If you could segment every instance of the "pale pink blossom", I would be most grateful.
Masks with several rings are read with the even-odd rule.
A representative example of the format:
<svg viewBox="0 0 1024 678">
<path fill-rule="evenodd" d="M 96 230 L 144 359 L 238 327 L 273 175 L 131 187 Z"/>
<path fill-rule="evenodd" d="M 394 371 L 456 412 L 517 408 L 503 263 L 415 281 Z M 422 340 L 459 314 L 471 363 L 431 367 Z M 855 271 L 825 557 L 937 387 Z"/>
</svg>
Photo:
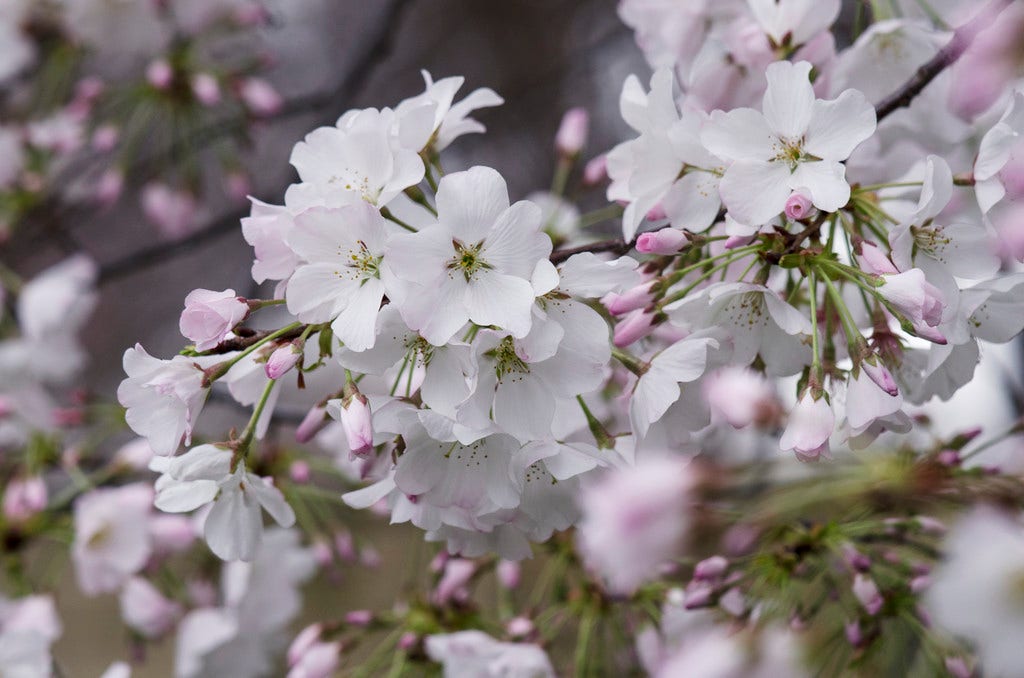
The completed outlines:
<svg viewBox="0 0 1024 678">
<path fill-rule="evenodd" d="M 179 603 L 167 598 L 150 582 L 140 577 L 132 577 L 126 583 L 120 594 L 120 604 L 121 616 L 127 626 L 147 638 L 159 638 L 172 629 L 182 614 L 183 608 Z"/>
<path fill-rule="evenodd" d="M 215 77 L 211 74 L 202 72 L 193 75 L 191 82 L 191 88 L 197 100 L 203 105 L 209 107 L 217 105 L 221 100 L 221 93 L 220 86 Z"/>
<path fill-rule="evenodd" d="M 235 295 L 234 290 L 230 289 L 219 292 L 199 288 L 192 291 L 185 297 L 185 307 L 180 317 L 179 326 L 182 335 L 195 342 L 196 351 L 207 351 L 226 339 L 231 330 L 241 322 L 248 314 L 249 308 L 246 302 Z"/>
<path fill-rule="evenodd" d="M 808 388 L 790 413 L 788 424 L 779 441 L 780 447 L 783 451 L 792 450 L 801 461 L 813 461 L 823 455 L 827 456 L 829 439 L 833 432 L 835 424 L 835 415 L 824 396 L 814 397 Z"/>
<path fill-rule="evenodd" d="M 138 483 L 121 487 L 94 490 L 76 500 L 74 511 L 75 538 L 72 547 L 72 557 L 79 586 L 89 596 L 117 591 L 131 576 L 143 568 L 153 551 L 148 523 L 154 490 L 146 483 Z"/>
<path fill-rule="evenodd" d="M 274 87 L 264 79 L 256 77 L 250 77 L 242 80 L 239 86 L 239 95 L 245 104 L 255 116 L 268 117 L 275 115 L 283 108 L 284 100 Z"/>
<path fill-rule="evenodd" d="M 10 479 L 3 491 L 3 497 L 2 508 L 4 517 L 14 523 L 24 522 L 45 509 L 48 499 L 47 488 L 41 476 L 36 475 L 26 477 Z"/>
<path fill-rule="evenodd" d="M 190 191 L 172 188 L 164 183 L 149 183 L 142 189 L 140 198 L 143 211 L 148 219 L 157 226 L 161 234 L 172 239 L 180 238 L 192 232 L 195 228 L 198 209 L 196 198 Z"/>
</svg>

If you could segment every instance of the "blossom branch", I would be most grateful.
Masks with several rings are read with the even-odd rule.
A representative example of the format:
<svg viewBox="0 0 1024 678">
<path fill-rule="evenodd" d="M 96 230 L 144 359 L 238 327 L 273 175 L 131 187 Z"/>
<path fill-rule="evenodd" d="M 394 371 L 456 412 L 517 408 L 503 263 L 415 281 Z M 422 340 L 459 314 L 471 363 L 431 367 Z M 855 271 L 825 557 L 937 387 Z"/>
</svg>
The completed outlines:
<svg viewBox="0 0 1024 678">
<path fill-rule="evenodd" d="M 898 90 L 876 105 L 877 118 L 879 122 L 898 109 L 906 107 L 943 71 L 957 61 L 971 45 L 979 34 L 993 24 L 1000 13 L 1011 5 L 1014 0 L 994 0 L 968 22 L 955 30 L 952 39 L 930 60 L 920 67 L 916 73 Z"/>
</svg>

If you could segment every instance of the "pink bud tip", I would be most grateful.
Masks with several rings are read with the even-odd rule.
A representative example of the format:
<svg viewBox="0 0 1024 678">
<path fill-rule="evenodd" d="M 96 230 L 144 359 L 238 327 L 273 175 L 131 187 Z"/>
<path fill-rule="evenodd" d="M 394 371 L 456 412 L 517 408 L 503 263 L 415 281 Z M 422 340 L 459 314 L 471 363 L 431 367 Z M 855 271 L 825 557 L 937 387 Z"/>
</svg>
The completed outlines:
<svg viewBox="0 0 1024 678">
<path fill-rule="evenodd" d="M 308 442 L 325 426 L 328 420 L 325 407 L 317 405 L 309 410 L 297 428 L 295 434 L 296 441 L 302 443 Z"/>
<path fill-rule="evenodd" d="M 649 254 L 670 255 L 679 252 L 688 242 L 688 238 L 682 231 L 671 228 L 666 228 L 653 232 L 642 233 L 637 239 L 636 248 L 638 252 Z"/>
<path fill-rule="evenodd" d="M 165 90 L 171 85 L 174 76 L 173 69 L 167 61 L 161 59 L 151 62 L 146 69 L 146 80 L 154 87 L 161 90 Z"/>
<path fill-rule="evenodd" d="M 279 379 L 296 365 L 303 354 L 301 348 L 291 343 L 276 349 L 271 355 L 265 365 L 265 374 L 270 379 Z"/>
<path fill-rule="evenodd" d="M 811 212 L 813 205 L 807 194 L 802 191 L 794 191 L 787 200 L 785 204 L 785 215 L 791 220 L 800 220 L 806 218 Z"/>
<path fill-rule="evenodd" d="M 586 163 L 583 172 L 583 184 L 590 186 L 594 186 L 604 181 L 608 178 L 607 169 L 607 156 L 603 154 L 592 159 Z"/>
<path fill-rule="evenodd" d="M 221 95 L 220 86 L 214 76 L 208 73 L 199 73 L 193 76 L 191 84 L 192 90 L 197 100 L 203 105 L 209 107 L 215 106 L 221 101 Z"/>
<path fill-rule="evenodd" d="M 566 112 L 562 120 L 556 136 L 555 146 L 559 153 L 569 156 L 574 156 L 578 154 L 586 143 L 589 129 L 589 116 L 586 110 L 582 108 L 573 108 Z"/>
<path fill-rule="evenodd" d="M 610 293 L 603 298 L 602 302 L 611 314 L 618 316 L 643 308 L 650 304 L 654 297 L 650 290 L 654 283 L 650 281 L 627 290 L 623 294 Z"/>
<path fill-rule="evenodd" d="M 632 344 L 651 333 L 654 329 L 654 314 L 643 310 L 638 310 L 633 312 L 616 325 L 613 334 L 613 342 L 616 347 L 623 348 Z"/>
</svg>

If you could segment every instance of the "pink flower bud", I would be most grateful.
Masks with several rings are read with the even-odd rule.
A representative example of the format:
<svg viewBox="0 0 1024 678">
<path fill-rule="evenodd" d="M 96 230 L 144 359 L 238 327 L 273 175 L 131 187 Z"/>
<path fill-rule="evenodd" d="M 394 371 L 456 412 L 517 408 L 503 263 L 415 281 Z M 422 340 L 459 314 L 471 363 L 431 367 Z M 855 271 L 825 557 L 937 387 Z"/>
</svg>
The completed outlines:
<svg viewBox="0 0 1024 678">
<path fill-rule="evenodd" d="M 715 555 L 699 562 L 695 566 L 693 575 L 695 579 L 706 580 L 711 580 L 716 579 L 726 572 L 729 564 L 727 559 L 719 555 Z"/>
<path fill-rule="evenodd" d="M 309 410 L 296 429 L 295 438 L 297 442 L 304 443 L 312 439 L 328 422 L 326 406 L 317 405 Z"/>
<path fill-rule="evenodd" d="M 684 608 L 690 610 L 708 607 L 711 603 L 715 589 L 713 585 L 709 582 L 701 580 L 693 580 L 687 586 L 685 590 L 685 597 Z"/>
<path fill-rule="evenodd" d="M 236 8 L 234 12 L 234 19 L 240 26 L 247 27 L 255 27 L 262 26 L 268 23 L 270 19 L 270 15 L 266 8 L 259 2 L 250 2 Z"/>
<path fill-rule="evenodd" d="M 584 165 L 583 176 L 583 183 L 588 186 L 594 186 L 604 181 L 608 178 L 607 169 L 607 156 L 603 154 L 593 158 Z"/>
<path fill-rule="evenodd" d="M 248 304 L 237 297 L 231 288 L 220 292 L 203 289 L 195 289 L 185 298 L 185 307 L 180 317 L 179 326 L 182 335 L 195 342 L 196 350 L 205 351 L 213 348 L 225 339 L 230 331 L 242 321 L 249 313 Z"/>
<path fill-rule="evenodd" d="M 346 613 L 344 618 L 346 623 L 351 625 L 364 627 L 370 624 L 373 619 L 373 613 L 369 610 L 356 610 Z"/>
<path fill-rule="evenodd" d="M 576 156 L 586 143 L 589 129 L 589 115 L 584 108 L 577 107 L 565 112 L 556 135 L 555 146 L 558 152 L 566 156 Z"/>
<path fill-rule="evenodd" d="M 454 600 L 465 600 L 468 596 L 466 586 L 476 572 L 476 566 L 473 561 L 460 558 L 453 558 L 446 563 L 444 571 L 431 597 L 433 602 L 438 605 L 445 605 Z"/>
<path fill-rule="evenodd" d="M 886 275 L 897 274 L 898 271 L 889 258 L 881 249 L 872 243 L 866 241 L 861 243 L 858 259 L 860 266 L 864 271 L 878 275 Z"/>
<path fill-rule="evenodd" d="M 646 307 L 654 300 L 654 296 L 650 291 L 656 281 L 648 281 L 632 288 L 621 294 L 613 293 L 608 294 L 601 300 L 610 314 L 618 316 Z"/>
<path fill-rule="evenodd" d="M 875 384 L 881 389 L 892 396 L 897 396 L 899 392 L 898 386 L 889 370 L 878 360 L 873 358 L 862 362 L 860 367 Z"/>
<path fill-rule="evenodd" d="M 339 417 L 344 430 L 351 454 L 358 457 L 365 457 L 373 452 L 373 432 L 371 412 L 366 399 L 361 393 L 356 393 L 345 400 L 340 407 Z"/>
<path fill-rule="evenodd" d="M 105 153 L 110 151 L 116 146 L 119 139 L 119 130 L 115 125 L 105 124 L 97 128 L 93 133 L 91 141 L 92 149 L 100 153 Z"/>
<path fill-rule="evenodd" d="M 305 484 L 309 482 L 311 474 L 309 465 L 306 461 L 298 460 L 292 463 L 289 468 L 289 477 L 295 482 L 299 484 Z"/>
<path fill-rule="evenodd" d="M 102 207 L 107 208 L 113 205 L 120 197 L 122 193 L 124 184 L 124 176 L 122 171 L 118 168 L 114 167 L 107 170 L 101 175 L 94 189 L 94 197 L 97 203 Z"/>
<path fill-rule="evenodd" d="M 0 395 L 0 420 L 15 412 L 14 405 L 10 398 Z M 3 302 L 3 288 L 0 286 L 0 302 Z"/>
<path fill-rule="evenodd" d="M 270 379 L 278 379 L 294 367 L 303 355 L 302 347 L 294 342 L 292 342 L 276 349 L 270 356 L 265 366 L 265 374 Z"/>
<path fill-rule="evenodd" d="M 334 557 L 331 546 L 327 543 L 321 540 L 315 540 L 311 545 L 312 554 L 314 559 L 321 568 L 325 568 L 332 564 Z"/>
<path fill-rule="evenodd" d="M 273 116 L 280 111 L 284 103 L 282 98 L 269 82 L 260 78 L 245 78 L 239 88 L 239 95 L 245 104 L 254 115 L 265 117 Z"/>
<path fill-rule="evenodd" d="M 911 579 L 909 583 L 909 587 L 912 592 L 916 594 L 920 594 L 930 587 L 931 583 L 931 578 L 925 574 Z"/>
<path fill-rule="evenodd" d="M 382 562 L 381 556 L 378 550 L 370 546 L 364 546 L 360 552 L 360 563 L 367 568 L 376 568 L 380 566 Z"/>
<path fill-rule="evenodd" d="M 171 84 L 174 77 L 174 73 L 170 64 L 166 60 L 160 59 L 152 62 L 147 66 L 146 73 L 146 80 L 154 87 L 161 90 L 167 89 Z"/>
<path fill-rule="evenodd" d="M 664 228 L 657 231 L 644 233 L 639 236 L 636 243 L 636 248 L 638 252 L 649 254 L 670 255 L 679 252 L 688 242 L 687 236 L 680 230 L 672 228 Z"/>
<path fill-rule="evenodd" d="M 944 450 L 938 454 L 936 458 L 939 463 L 943 465 L 952 467 L 959 466 L 961 462 L 961 460 L 958 450 Z"/>
<path fill-rule="evenodd" d="M 44 482 L 40 476 L 36 475 L 23 478 L 16 478 L 11 480 L 4 490 L 2 506 L 3 514 L 9 521 L 17 523 L 24 522 L 45 509 L 48 501 L 48 493 Z"/>
<path fill-rule="evenodd" d="M 322 624 L 314 623 L 304 628 L 296 635 L 289 647 L 286 654 L 288 665 L 292 666 L 297 663 L 306 652 L 315 644 L 319 642 L 323 632 Z"/>
<path fill-rule="evenodd" d="M 533 633 L 535 627 L 531 620 L 527 618 L 519 616 L 509 620 L 506 624 L 506 630 L 509 635 L 516 638 L 523 638 L 528 636 Z"/>
<path fill-rule="evenodd" d="M 655 328 L 654 313 L 642 309 L 638 309 L 629 314 L 615 326 L 613 336 L 613 344 L 619 348 L 624 348 L 649 335 Z"/>
<path fill-rule="evenodd" d="M 808 195 L 804 191 L 800 190 L 792 193 L 787 200 L 785 204 L 785 213 L 788 219 L 796 221 L 806 218 L 812 210 L 813 205 Z"/>
<path fill-rule="evenodd" d="M 518 562 L 506 560 L 500 560 L 496 567 L 496 572 L 498 580 L 502 587 L 511 590 L 517 588 L 519 584 L 521 571 L 521 567 Z"/>
<path fill-rule="evenodd" d="M 725 240 L 723 246 L 725 250 L 730 250 L 745 246 L 751 243 L 755 236 L 751 235 L 747 236 L 737 235 L 732 235 Z"/>
<path fill-rule="evenodd" d="M 870 615 L 876 615 L 881 609 L 884 604 L 884 600 L 881 595 L 874 581 L 868 576 L 859 572 L 855 577 L 852 589 L 854 595 L 861 604 Z"/>
<path fill-rule="evenodd" d="M 398 641 L 398 647 L 403 650 L 407 651 L 412 649 L 419 643 L 419 636 L 415 633 L 410 631 L 403 634 Z"/>
<path fill-rule="evenodd" d="M 346 531 L 342 531 L 335 535 L 335 548 L 341 560 L 348 562 L 354 562 L 357 556 L 353 538 L 350 532 Z"/>
<path fill-rule="evenodd" d="M 971 678 L 973 674 L 964 658 L 960 657 L 947 657 L 944 663 L 946 668 L 954 678 Z"/>
<path fill-rule="evenodd" d="M 883 284 L 877 288 L 882 296 L 917 328 L 921 325 L 934 328 L 941 322 L 946 300 L 941 291 L 926 280 L 924 272 L 920 269 L 914 268 L 902 273 L 883 276 Z"/>
<path fill-rule="evenodd" d="M 847 642 L 852 646 L 856 648 L 860 647 L 864 641 L 863 633 L 861 629 L 859 621 L 855 620 L 844 625 L 844 632 Z"/>
<path fill-rule="evenodd" d="M 197 73 L 192 77 L 191 85 L 193 93 L 198 101 L 203 105 L 209 107 L 217 105 L 221 99 L 221 93 L 219 84 L 214 76 L 208 73 Z"/>
<path fill-rule="evenodd" d="M 76 100 L 90 104 L 96 100 L 101 95 L 105 89 L 105 85 L 102 79 L 94 76 L 87 76 L 78 81 L 75 86 L 75 93 L 74 95 Z"/>
</svg>

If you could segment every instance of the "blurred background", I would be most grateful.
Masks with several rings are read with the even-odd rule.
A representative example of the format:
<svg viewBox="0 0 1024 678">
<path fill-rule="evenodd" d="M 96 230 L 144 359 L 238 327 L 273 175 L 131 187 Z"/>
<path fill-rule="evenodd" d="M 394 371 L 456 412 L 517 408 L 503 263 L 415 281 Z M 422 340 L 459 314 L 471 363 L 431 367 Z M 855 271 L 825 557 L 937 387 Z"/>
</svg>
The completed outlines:
<svg viewBox="0 0 1024 678">
<path fill-rule="evenodd" d="M 246 297 L 269 297 L 273 288 L 258 289 L 251 280 L 252 249 L 243 240 L 238 221 L 249 213 L 248 195 L 277 205 L 296 176 L 287 161 L 293 145 L 315 127 L 331 124 L 349 108 L 390 106 L 423 90 L 422 68 L 434 77 L 465 76 L 462 94 L 487 86 L 505 98 L 505 105 L 476 113 L 489 132 L 464 138 L 446 154 L 446 172 L 484 163 L 506 176 L 513 201 L 550 185 L 554 164 L 553 137 L 565 110 L 581 105 L 591 113 L 591 133 L 583 159 L 602 153 L 629 134 L 617 111 L 622 80 L 634 72 L 645 82 L 650 72 L 629 28 L 617 17 L 615 0 L 377 0 L 369 3 L 346 0 L 194 0 L 169 2 L 182 12 L 171 17 L 165 9 L 136 13 L 138 3 L 103 0 L 0 0 L 0 128 L 0 263 L 25 279 L 74 253 L 83 252 L 99 265 L 98 304 L 80 336 L 90 358 L 80 383 L 94 396 L 111 400 L 122 377 L 121 356 L 137 340 L 154 356 L 169 357 L 185 344 L 176 326 L 185 295 L 194 288 L 231 289 Z M 355 566 L 316 585 L 302 621 L 362 607 L 387 607 L 408 573 L 409 545 L 415 543 L 419 564 L 429 557 L 420 530 L 388 526 L 368 515 L 353 519 L 352 532 L 370 538 L 386 568 Z M 115 597 L 83 598 L 68 576 L 58 598 L 66 632 L 54 652 L 71 676 L 96 676 L 124 649 Z M 984 394 L 1020 381 L 1016 348 L 986 356 L 981 376 L 950 403 L 931 408 L 950 430 L 966 422 L 997 427 L 1017 415 L 1008 403 L 1003 410 Z M 214 436 L 240 421 L 239 411 L 225 403 L 212 403 L 201 425 Z M 165 640 L 137 676 L 166 676 L 173 648 Z M 300 416 L 310 404 L 297 392 L 283 400 L 284 418 Z M 584 208 L 602 205 L 602 189 L 578 197 Z M 1016 463 L 1015 448 L 994 452 L 1003 463 Z M 847 2 L 841 23 L 850 21 L 853 1 Z"/>
</svg>

